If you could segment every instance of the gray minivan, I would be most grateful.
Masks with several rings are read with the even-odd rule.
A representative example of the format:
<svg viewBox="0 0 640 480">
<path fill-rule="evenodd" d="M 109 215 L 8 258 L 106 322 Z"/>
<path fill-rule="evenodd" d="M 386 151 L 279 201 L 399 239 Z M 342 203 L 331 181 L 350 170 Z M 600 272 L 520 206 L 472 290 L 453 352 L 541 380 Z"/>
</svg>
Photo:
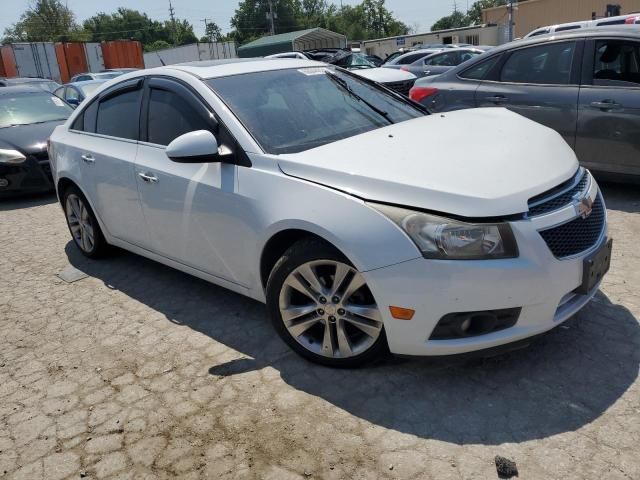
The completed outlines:
<svg viewBox="0 0 640 480">
<path fill-rule="evenodd" d="M 507 44 L 438 76 L 419 79 L 411 91 L 411 98 L 423 104 L 433 112 L 444 112 L 466 108 L 499 106 L 504 107 L 558 131 L 575 151 L 581 164 L 595 171 L 638 176 L 634 180 L 640 179 L 640 28 L 632 26 L 578 30 L 560 34 L 540 36 Z"/>
</svg>

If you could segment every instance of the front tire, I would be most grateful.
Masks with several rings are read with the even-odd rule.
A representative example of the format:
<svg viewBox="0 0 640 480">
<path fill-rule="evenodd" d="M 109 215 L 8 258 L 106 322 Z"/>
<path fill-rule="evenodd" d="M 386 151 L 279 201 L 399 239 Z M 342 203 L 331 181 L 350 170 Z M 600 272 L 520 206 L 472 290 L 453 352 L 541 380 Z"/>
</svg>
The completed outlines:
<svg viewBox="0 0 640 480">
<path fill-rule="evenodd" d="M 106 253 L 108 246 L 101 231 L 99 224 L 86 198 L 78 188 L 74 186 L 70 186 L 64 191 L 63 198 L 63 205 L 68 227 L 74 242 L 82 254 L 90 258 L 98 258 Z"/>
<path fill-rule="evenodd" d="M 298 354 L 314 362 L 333 367 L 357 367 L 385 356 L 388 350 L 382 317 L 374 298 L 363 277 L 343 255 L 327 243 L 314 239 L 299 242 L 292 246 L 275 265 L 267 283 L 267 305 L 273 325 L 280 336 Z"/>
</svg>

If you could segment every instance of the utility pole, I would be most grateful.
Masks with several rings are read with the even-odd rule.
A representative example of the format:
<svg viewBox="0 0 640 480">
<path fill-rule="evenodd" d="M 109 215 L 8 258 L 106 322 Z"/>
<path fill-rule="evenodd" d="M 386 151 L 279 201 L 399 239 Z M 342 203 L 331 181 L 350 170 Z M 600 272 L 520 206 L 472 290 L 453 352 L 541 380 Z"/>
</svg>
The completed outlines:
<svg viewBox="0 0 640 480">
<path fill-rule="evenodd" d="M 207 18 L 205 18 L 200 21 L 203 21 L 205 25 L 205 35 L 208 35 L 209 39 L 209 40 L 212 44 L 213 41 L 212 36 L 212 32 L 208 33 L 207 32 L 208 23 L 207 22 Z"/>
<path fill-rule="evenodd" d="M 513 41 L 513 36 L 514 38 L 513 31 L 513 0 L 509 0 L 508 7 L 508 40 L 509 42 Z"/>
<path fill-rule="evenodd" d="M 272 0 L 268 0 L 269 11 L 267 15 L 267 17 L 270 21 L 270 33 L 271 35 L 275 35 L 275 28 L 274 19 L 278 15 L 274 13 L 273 8 L 273 4 Z"/>
<path fill-rule="evenodd" d="M 175 18 L 174 9 L 172 6 L 171 0 L 169 0 L 169 10 L 174 36 L 174 46 L 177 46 L 178 41 L 177 40 L 177 32 Z"/>
</svg>

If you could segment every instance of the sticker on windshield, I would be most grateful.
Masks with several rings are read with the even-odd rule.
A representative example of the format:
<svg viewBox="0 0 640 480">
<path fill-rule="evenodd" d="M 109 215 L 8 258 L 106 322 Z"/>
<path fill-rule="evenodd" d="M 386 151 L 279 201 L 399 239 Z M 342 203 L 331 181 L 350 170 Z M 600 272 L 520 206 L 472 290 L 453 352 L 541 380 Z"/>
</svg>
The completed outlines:
<svg viewBox="0 0 640 480">
<path fill-rule="evenodd" d="M 313 68 L 308 68 L 298 69 L 298 72 L 308 76 L 315 75 L 320 75 L 324 74 L 328 72 L 328 69 L 325 67 L 311 67 Z"/>
<path fill-rule="evenodd" d="M 64 103 L 60 98 L 56 97 L 51 97 L 52 102 L 57 106 L 60 107 L 64 107 Z"/>
</svg>

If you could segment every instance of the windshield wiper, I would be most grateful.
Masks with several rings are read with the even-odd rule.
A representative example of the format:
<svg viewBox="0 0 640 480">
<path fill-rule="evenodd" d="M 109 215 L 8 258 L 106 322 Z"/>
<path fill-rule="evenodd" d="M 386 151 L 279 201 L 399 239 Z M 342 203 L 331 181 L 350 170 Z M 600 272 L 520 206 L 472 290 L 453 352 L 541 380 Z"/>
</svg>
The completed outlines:
<svg viewBox="0 0 640 480">
<path fill-rule="evenodd" d="M 367 106 L 372 110 L 387 120 L 390 124 L 394 123 L 389 116 L 388 112 L 385 111 L 377 107 L 354 92 L 344 79 L 341 78 L 332 73 L 326 72 L 330 80 L 343 89 L 350 95 L 357 100 L 363 103 Z"/>
</svg>

